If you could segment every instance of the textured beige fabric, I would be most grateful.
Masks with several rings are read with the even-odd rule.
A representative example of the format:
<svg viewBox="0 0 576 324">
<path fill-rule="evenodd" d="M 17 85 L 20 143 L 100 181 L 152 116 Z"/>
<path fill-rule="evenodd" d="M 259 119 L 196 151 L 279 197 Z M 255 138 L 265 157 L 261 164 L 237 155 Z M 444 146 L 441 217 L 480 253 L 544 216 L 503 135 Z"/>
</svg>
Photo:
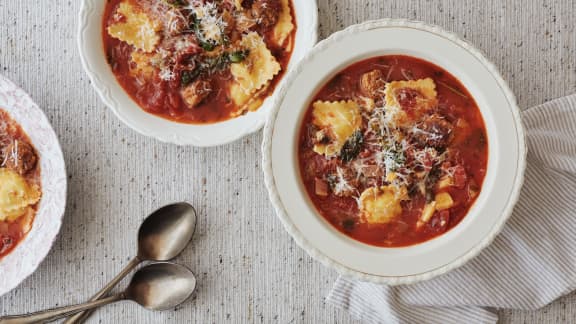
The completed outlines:
<svg viewBox="0 0 576 324">
<path fill-rule="evenodd" d="M 128 303 L 108 307 L 96 313 L 91 323 L 132 323 L 187 322 L 210 323 L 265 322 L 296 323 L 353 322 L 346 313 L 324 303 L 324 298 L 338 275 L 313 261 L 291 241 L 274 215 L 266 194 L 260 169 L 260 133 L 227 146 L 210 149 L 182 148 L 157 142 L 139 135 L 122 125 L 98 99 L 82 70 L 76 48 L 76 28 L 80 0 L 23 1 L 0 1 L 0 72 L 24 88 L 47 114 L 61 140 L 69 173 L 69 201 L 62 232 L 50 254 L 39 270 L 14 291 L 0 298 L 0 313 L 17 313 L 81 301 L 97 290 L 116 274 L 135 252 L 135 232 L 145 214 L 164 203 L 181 199 L 189 199 L 200 212 L 199 225 L 193 246 L 178 260 L 188 265 L 198 274 L 199 286 L 195 299 L 174 312 L 152 313 Z M 576 33 L 573 18 L 576 13 L 576 3 L 572 0 L 535 1 L 513 0 L 468 1 L 344 0 L 319 0 L 322 37 L 351 24 L 381 17 L 411 18 L 437 24 L 460 35 L 475 44 L 497 65 L 517 96 L 521 107 L 529 107 L 576 91 Z M 501 313 L 502 323 L 561 323 L 576 318 L 576 295 L 572 294 L 539 311 Z"/>
</svg>

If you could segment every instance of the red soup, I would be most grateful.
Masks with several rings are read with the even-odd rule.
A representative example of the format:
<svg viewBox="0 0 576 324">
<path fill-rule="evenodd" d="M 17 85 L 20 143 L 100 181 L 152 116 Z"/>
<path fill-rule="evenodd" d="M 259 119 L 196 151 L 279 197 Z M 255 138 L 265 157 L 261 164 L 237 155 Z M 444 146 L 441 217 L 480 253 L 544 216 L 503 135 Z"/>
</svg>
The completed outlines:
<svg viewBox="0 0 576 324">
<path fill-rule="evenodd" d="M 40 168 L 37 154 L 28 137 L 18 124 L 4 111 L 0 108 L 0 258 L 10 253 L 31 229 L 36 210 L 41 197 Z"/>
<path fill-rule="evenodd" d="M 341 232 L 354 239 L 372 245 L 384 247 L 396 247 L 407 246 L 427 241 L 452 229 L 464 218 L 480 192 L 486 171 L 488 155 L 487 135 L 482 116 L 473 98 L 458 80 L 445 70 L 429 62 L 412 57 L 395 55 L 371 58 L 354 64 L 336 74 L 315 96 L 304 118 L 300 133 L 298 155 L 302 179 L 311 200 L 323 217 Z"/>
<path fill-rule="evenodd" d="M 291 0 L 108 0 L 103 19 L 103 40 L 108 62 L 119 83 L 132 98 L 146 112 L 178 122 L 199 124 L 212 123 L 234 118 L 259 108 L 264 100 L 271 94 L 287 69 L 295 42 L 296 21 Z"/>
</svg>

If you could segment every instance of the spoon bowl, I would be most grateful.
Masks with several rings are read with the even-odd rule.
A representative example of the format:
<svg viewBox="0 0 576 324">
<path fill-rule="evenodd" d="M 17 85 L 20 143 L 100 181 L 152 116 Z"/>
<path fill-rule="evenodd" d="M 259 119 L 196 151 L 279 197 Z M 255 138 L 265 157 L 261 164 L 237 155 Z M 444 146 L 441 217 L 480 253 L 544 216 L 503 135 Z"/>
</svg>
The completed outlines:
<svg viewBox="0 0 576 324">
<path fill-rule="evenodd" d="M 159 311 L 173 308 L 181 304 L 189 298 L 196 288 L 196 279 L 193 273 L 187 268 L 183 266 L 171 263 L 157 263 L 145 267 L 135 273 L 131 282 L 125 292 L 126 298 L 131 300 L 150 310 L 154 310 Z"/>
<path fill-rule="evenodd" d="M 183 251 L 190 241 L 195 231 L 197 218 L 195 209 L 189 204 L 185 202 L 181 202 L 165 206 L 157 210 L 147 217 L 140 227 L 138 235 L 138 256 L 141 260 L 160 261 L 167 261 L 173 259 Z"/>
<path fill-rule="evenodd" d="M 0 317 L 0 324 L 24 324 L 41 323 L 56 320 L 80 312 L 97 308 L 112 303 L 124 300 L 131 300 L 150 310 L 165 310 L 173 308 L 185 302 L 192 294 L 195 290 L 196 286 L 196 279 L 192 271 L 185 267 L 177 264 L 165 262 L 161 262 L 143 267 L 135 273 L 129 285 L 124 292 L 98 300 L 92 301 L 77 305 L 70 306 L 28 314 L 8 316 Z"/>
</svg>

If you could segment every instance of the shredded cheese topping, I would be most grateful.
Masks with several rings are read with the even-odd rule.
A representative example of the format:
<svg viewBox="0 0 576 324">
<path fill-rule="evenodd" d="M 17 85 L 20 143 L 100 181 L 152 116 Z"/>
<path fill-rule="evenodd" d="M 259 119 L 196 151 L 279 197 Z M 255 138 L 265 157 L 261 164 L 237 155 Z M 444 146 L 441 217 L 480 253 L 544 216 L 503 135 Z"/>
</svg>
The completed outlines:
<svg viewBox="0 0 576 324">
<path fill-rule="evenodd" d="M 358 97 L 353 100 L 338 102 L 314 102 L 312 113 L 312 123 L 318 128 L 314 152 L 325 155 L 326 159 L 343 158 L 345 144 L 353 140 L 352 133 L 357 130 L 362 129 L 362 143 L 365 153 L 361 156 L 356 156 L 360 153 L 354 150 L 354 142 L 347 148 L 356 154 L 350 165 L 337 166 L 331 178 L 332 192 L 338 196 L 352 196 L 357 202 L 366 222 L 382 223 L 388 222 L 401 213 L 400 201 L 408 199 L 408 188 L 416 188 L 425 194 L 431 173 L 445 161 L 446 153 L 441 154 L 433 147 L 416 145 L 413 136 L 422 136 L 429 140 L 441 140 L 443 135 L 435 129 L 425 129 L 413 119 L 425 116 L 410 117 L 401 103 L 404 98 L 390 99 L 398 91 L 416 91 L 418 101 L 414 101 L 424 112 L 430 104 L 436 102 L 435 85 L 432 79 L 386 82 L 384 88 L 379 91 L 382 95 L 382 101 Z M 358 187 L 365 179 L 370 179 L 385 186 L 373 185 L 360 194 Z M 383 103 L 377 107 L 376 102 Z"/>
<path fill-rule="evenodd" d="M 203 41 L 205 42 L 222 43 L 224 31 L 227 25 L 218 9 L 219 9 L 215 2 L 207 2 L 203 4 L 201 1 L 192 1 L 188 7 L 196 12 L 196 17 L 199 21 L 202 32 L 196 35 Z"/>
</svg>

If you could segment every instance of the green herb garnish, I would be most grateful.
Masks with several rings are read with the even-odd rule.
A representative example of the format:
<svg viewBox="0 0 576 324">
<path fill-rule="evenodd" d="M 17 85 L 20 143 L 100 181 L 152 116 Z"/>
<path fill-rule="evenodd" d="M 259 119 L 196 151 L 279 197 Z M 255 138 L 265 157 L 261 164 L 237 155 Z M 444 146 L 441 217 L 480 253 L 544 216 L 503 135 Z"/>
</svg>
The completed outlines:
<svg viewBox="0 0 576 324">
<path fill-rule="evenodd" d="M 199 43 L 202 48 L 206 51 L 210 51 L 214 50 L 214 49 L 216 45 L 210 42 L 207 42 L 199 40 Z"/>
<path fill-rule="evenodd" d="M 164 0 L 164 2 L 174 7 L 179 7 L 183 6 L 187 4 L 187 1 L 183 0 Z"/>
<path fill-rule="evenodd" d="M 359 130 L 357 130 L 347 139 L 341 150 L 340 155 L 340 159 L 345 162 L 349 162 L 356 158 L 361 151 L 364 140 L 362 132 Z"/>
<path fill-rule="evenodd" d="M 196 69 L 189 71 L 191 70 L 186 70 L 182 71 L 181 76 L 181 85 L 185 87 L 195 81 L 196 79 L 200 74 L 200 70 L 201 69 L 197 68 Z"/>
<path fill-rule="evenodd" d="M 205 58 L 200 67 L 205 71 L 209 73 L 213 73 L 222 70 L 226 69 L 232 63 L 239 63 L 245 60 L 249 52 L 248 50 L 243 50 L 245 51 L 225 52 L 218 56 Z"/>
<path fill-rule="evenodd" d="M 225 52 L 220 55 L 211 57 L 206 57 L 198 59 L 197 63 L 199 63 L 197 67 L 193 70 L 185 70 L 181 72 L 181 85 L 185 87 L 193 82 L 202 74 L 212 74 L 225 69 L 232 63 L 239 63 L 245 60 L 249 53 L 248 49 L 239 51 L 231 52 Z"/>
<path fill-rule="evenodd" d="M 194 32 L 201 48 L 209 52 L 214 50 L 220 44 L 215 40 L 206 39 L 201 27 L 201 20 L 193 12 L 190 27 Z M 220 33 L 223 40 L 226 40 L 224 32 L 220 29 Z"/>
<path fill-rule="evenodd" d="M 243 51 L 238 51 L 229 53 L 228 56 L 230 62 L 233 63 L 239 63 L 245 60 L 249 54 L 249 50 L 241 50 Z"/>
</svg>

